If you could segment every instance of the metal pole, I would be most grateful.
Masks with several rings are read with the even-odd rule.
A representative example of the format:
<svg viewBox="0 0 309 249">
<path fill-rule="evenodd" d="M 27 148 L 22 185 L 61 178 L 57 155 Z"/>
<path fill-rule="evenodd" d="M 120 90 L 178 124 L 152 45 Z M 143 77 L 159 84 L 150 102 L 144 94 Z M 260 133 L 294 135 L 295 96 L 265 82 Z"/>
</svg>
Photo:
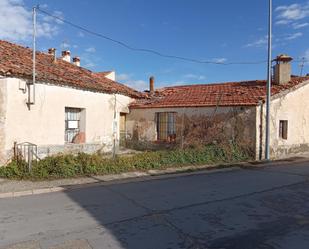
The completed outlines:
<svg viewBox="0 0 309 249">
<path fill-rule="evenodd" d="M 300 75 L 302 78 L 303 74 L 303 70 L 305 62 L 305 56 L 304 58 L 303 56 L 302 61 L 300 65 Z"/>
<path fill-rule="evenodd" d="M 113 158 L 115 158 L 116 154 L 116 94 L 114 94 L 114 114 L 113 129 Z"/>
<path fill-rule="evenodd" d="M 266 127 L 265 148 L 265 158 L 266 160 L 270 160 L 270 108 L 271 90 L 272 70 L 272 0 L 269 0 L 269 15 L 268 26 L 269 24 L 268 33 L 268 57 L 267 78 L 267 85 L 266 90 L 267 94 L 266 99 Z"/>
<path fill-rule="evenodd" d="M 35 92 L 36 74 L 36 8 L 38 7 L 33 7 L 33 105 L 35 102 Z M 29 91 L 29 104 L 31 104 L 31 96 Z"/>
</svg>

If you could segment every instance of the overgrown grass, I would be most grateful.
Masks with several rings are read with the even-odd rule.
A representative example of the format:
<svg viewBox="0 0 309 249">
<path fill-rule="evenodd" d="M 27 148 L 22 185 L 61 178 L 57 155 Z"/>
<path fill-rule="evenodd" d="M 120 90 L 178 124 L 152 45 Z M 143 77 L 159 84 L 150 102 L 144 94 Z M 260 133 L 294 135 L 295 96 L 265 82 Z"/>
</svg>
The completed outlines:
<svg viewBox="0 0 309 249">
<path fill-rule="evenodd" d="M 99 154 L 91 154 L 79 153 L 78 155 L 64 154 L 48 157 L 33 163 L 32 171 L 28 172 L 26 163 L 22 162 L 13 161 L 5 167 L 0 167 L 0 177 L 15 179 L 23 179 L 38 180 L 49 179 L 68 178 L 95 175 L 114 174 L 133 171 L 144 171 L 152 169 L 164 169 L 170 167 L 180 167 L 188 165 L 215 164 L 214 163 L 234 162 L 248 160 L 250 155 L 234 145 L 231 144 L 223 146 L 210 145 L 197 149 L 175 150 L 169 150 L 150 152 L 145 152 L 128 156 L 120 156 L 113 159 L 104 157 Z"/>
</svg>

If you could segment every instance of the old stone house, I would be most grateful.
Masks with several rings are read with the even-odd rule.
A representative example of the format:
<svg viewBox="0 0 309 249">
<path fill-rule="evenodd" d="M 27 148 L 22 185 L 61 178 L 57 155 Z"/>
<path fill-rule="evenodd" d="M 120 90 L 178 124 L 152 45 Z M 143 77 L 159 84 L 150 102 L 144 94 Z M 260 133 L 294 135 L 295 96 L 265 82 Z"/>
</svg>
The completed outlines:
<svg viewBox="0 0 309 249">
<path fill-rule="evenodd" d="M 132 139 L 141 142 L 149 142 L 153 144 L 175 143 L 182 146 L 193 143 L 213 142 L 222 139 L 229 141 L 235 140 L 242 145 L 250 149 L 257 159 L 264 158 L 265 113 L 266 81 L 257 80 L 253 81 L 233 82 L 224 83 L 175 86 L 154 90 L 154 82 L 151 78 L 148 97 L 137 100 L 130 104 L 130 112 L 127 116 L 127 131 Z M 291 58 L 285 55 L 277 56 L 274 68 L 273 84 L 271 91 L 271 134 L 270 145 L 272 158 L 277 158 L 290 154 L 309 150 L 309 77 L 301 77 L 291 76 Z"/>
<path fill-rule="evenodd" d="M 32 50 L 21 46 L 4 41 L 0 41 L 0 164 L 4 163 L 12 156 L 14 145 L 29 142 L 38 146 L 38 153 L 40 157 L 66 151 L 80 151 L 93 152 L 99 150 L 106 152 L 112 149 L 114 142 L 118 145 L 121 132 L 125 129 L 118 124 L 124 125 L 124 115 L 129 112 L 128 105 L 135 99 L 140 97 L 141 93 L 115 81 L 115 74 L 111 72 L 102 72 L 96 73 L 80 67 L 80 59 L 76 57 L 71 60 L 69 51 L 63 51 L 61 59 L 56 57 L 55 49 L 50 49 L 45 53 L 40 52 L 36 53 L 36 84 L 32 85 Z"/>
</svg>

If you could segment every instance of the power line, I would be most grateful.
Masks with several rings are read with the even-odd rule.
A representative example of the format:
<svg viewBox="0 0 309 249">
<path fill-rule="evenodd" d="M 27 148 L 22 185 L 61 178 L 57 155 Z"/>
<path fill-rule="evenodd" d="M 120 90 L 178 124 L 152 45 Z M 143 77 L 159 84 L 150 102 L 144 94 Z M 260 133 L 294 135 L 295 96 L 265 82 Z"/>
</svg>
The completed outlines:
<svg viewBox="0 0 309 249">
<path fill-rule="evenodd" d="M 71 26 L 75 28 L 83 31 L 86 33 L 102 38 L 110 41 L 128 49 L 132 51 L 142 52 L 149 53 L 162 57 L 167 58 L 180 60 L 185 61 L 202 64 L 228 65 L 252 65 L 263 64 L 267 62 L 266 60 L 260 61 L 255 61 L 233 62 L 225 62 L 201 60 L 193 58 L 184 57 L 180 56 L 165 54 L 155 50 L 143 48 L 140 48 L 134 47 L 122 41 L 120 41 L 105 35 L 99 33 L 88 29 L 79 25 L 73 23 L 58 16 L 52 14 L 46 11 L 41 9 L 38 6 L 37 10 L 46 15 L 58 20 Z"/>
</svg>

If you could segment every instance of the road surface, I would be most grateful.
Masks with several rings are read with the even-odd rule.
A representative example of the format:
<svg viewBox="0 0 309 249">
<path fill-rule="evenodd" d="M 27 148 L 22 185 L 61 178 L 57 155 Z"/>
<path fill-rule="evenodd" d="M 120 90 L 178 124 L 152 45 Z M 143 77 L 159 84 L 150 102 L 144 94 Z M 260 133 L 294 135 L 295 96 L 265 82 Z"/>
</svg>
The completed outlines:
<svg viewBox="0 0 309 249">
<path fill-rule="evenodd" d="M 107 248 L 144 249 L 178 248 L 237 249 L 309 249 L 309 163 L 304 162 L 258 169 L 236 169 L 225 172 L 209 173 L 203 171 L 199 172 L 114 182 L 62 192 L 14 198 L 0 199 L 0 248 L 21 249 L 19 248 L 44 249 L 84 249 L 93 248 L 98 249 Z"/>
</svg>

